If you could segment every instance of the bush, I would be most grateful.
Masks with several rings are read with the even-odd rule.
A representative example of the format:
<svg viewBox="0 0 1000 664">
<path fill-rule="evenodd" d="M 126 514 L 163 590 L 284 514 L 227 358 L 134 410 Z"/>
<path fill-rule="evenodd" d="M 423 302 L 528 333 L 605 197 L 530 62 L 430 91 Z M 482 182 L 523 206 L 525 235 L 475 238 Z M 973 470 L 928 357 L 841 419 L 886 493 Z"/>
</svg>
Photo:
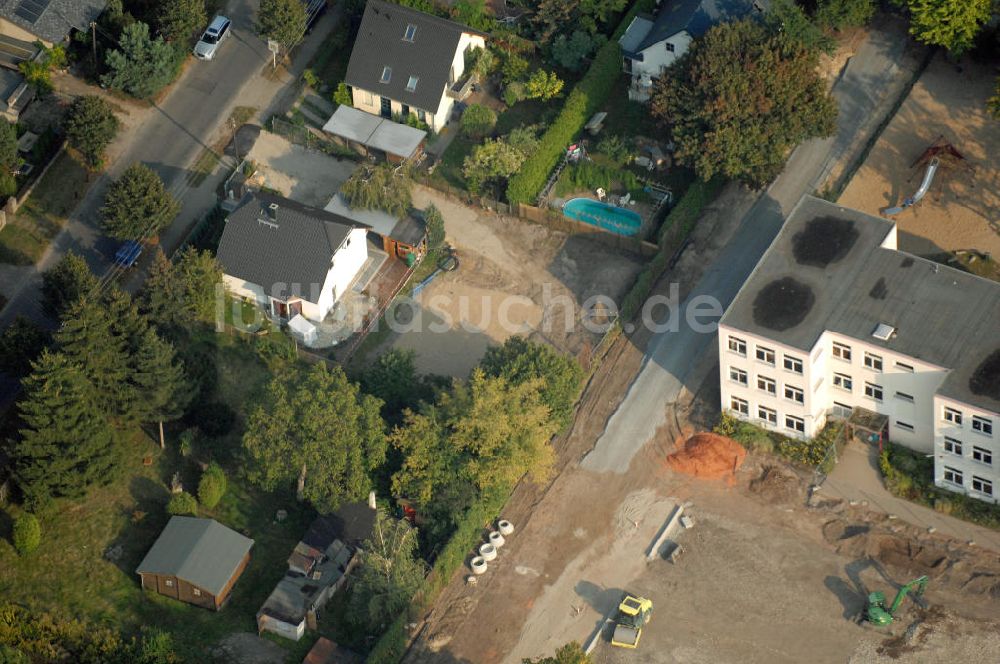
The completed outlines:
<svg viewBox="0 0 1000 664">
<path fill-rule="evenodd" d="M 214 508 L 219 502 L 225 493 L 227 488 L 227 481 L 226 476 L 222 468 L 217 464 L 213 462 L 203 473 L 198 486 L 198 499 L 203 506 L 209 509 Z"/>
<path fill-rule="evenodd" d="M 527 98 L 527 92 L 525 84 L 516 80 L 506 85 L 502 94 L 504 102 L 508 107 L 513 106 L 519 102 Z"/>
<path fill-rule="evenodd" d="M 497 116 L 495 112 L 488 107 L 478 104 L 470 104 L 463 113 L 461 117 L 461 128 L 464 134 L 476 139 L 480 139 L 492 132 L 497 122 Z"/>
<path fill-rule="evenodd" d="M 647 10 L 654 4 L 647 0 L 639 0 L 623 18 L 612 38 L 597 52 L 589 70 L 568 96 L 564 105 L 556 119 L 542 137 L 538 149 L 522 166 L 518 173 L 510 179 L 507 189 L 507 198 L 510 203 L 533 203 L 568 145 L 570 145 L 589 119 L 605 103 L 621 77 L 621 51 L 618 40 L 638 12 Z"/>
<path fill-rule="evenodd" d="M 167 504 L 166 510 L 169 515 L 197 516 L 198 503 L 194 496 L 184 491 L 179 493 L 173 494 Z"/>
<path fill-rule="evenodd" d="M 102 98 L 95 95 L 85 95 L 75 99 L 70 108 L 65 121 L 65 128 L 68 142 L 83 155 L 89 166 L 95 168 L 101 165 L 106 148 L 117 134 L 120 124 L 109 103 Z"/>
<path fill-rule="evenodd" d="M 41 542 L 41 529 L 40 524 L 36 516 L 27 512 L 22 512 L 15 520 L 13 526 L 13 543 L 16 550 L 20 555 L 27 555 L 35 551 L 39 546 Z"/>
<path fill-rule="evenodd" d="M 353 102 L 351 94 L 345 82 L 341 81 L 338 85 L 333 95 L 333 102 L 338 105 L 348 106 L 349 107 L 353 105 Z"/>
</svg>

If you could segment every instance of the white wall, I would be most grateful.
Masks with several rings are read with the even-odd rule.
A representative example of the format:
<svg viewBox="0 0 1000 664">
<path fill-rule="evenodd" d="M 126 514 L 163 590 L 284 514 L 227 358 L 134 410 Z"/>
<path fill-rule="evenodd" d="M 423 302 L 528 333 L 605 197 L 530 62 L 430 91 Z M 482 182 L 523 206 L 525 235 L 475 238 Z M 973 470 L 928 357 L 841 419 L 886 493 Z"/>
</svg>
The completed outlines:
<svg viewBox="0 0 1000 664">
<path fill-rule="evenodd" d="M 935 466 L 935 484 L 940 487 L 992 502 L 1000 502 L 1000 414 L 987 411 L 947 398 L 935 396 L 932 412 L 935 424 L 934 448 Z M 973 430 L 972 425 L 974 415 L 989 419 L 993 426 L 993 433 L 989 435 Z M 992 496 L 973 491 L 973 476 L 992 481 Z M 963 476 L 961 487 L 944 480 L 945 466 L 961 471 Z M 963 419 L 960 425 L 944 420 L 945 407 L 959 411 Z M 992 463 L 988 465 L 974 458 L 974 446 L 983 449 L 992 454 Z M 945 436 L 960 441 L 962 448 L 961 455 L 945 450 Z"/>
<path fill-rule="evenodd" d="M 335 253 L 328 273 L 321 292 L 315 317 L 310 315 L 303 308 L 303 315 L 307 318 L 320 322 L 348 289 L 367 259 L 366 228 L 356 228 L 351 231 L 341 246 Z"/>
<path fill-rule="evenodd" d="M 259 629 L 270 632 L 291 640 L 299 641 L 303 635 L 305 630 L 305 619 L 296 625 L 290 624 L 267 615 L 261 615 L 258 622 Z"/>
<path fill-rule="evenodd" d="M 658 78 L 666 68 L 671 65 L 686 52 L 692 40 L 690 34 L 685 31 L 676 34 L 666 40 L 654 44 L 641 52 L 643 60 L 632 60 L 632 82 L 629 93 L 630 99 L 638 101 L 648 101 L 652 86 L 652 79 Z M 668 50 L 667 44 L 673 45 L 673 50 Z"/>
<path fill-rule="evenodd" d="M 223 280 L 226 290 L 236 297 L 245 298 L 251 298 L 257 302 L 259 306 L 268 308 L 269 304 L 269 299 L 265 294 L 263 288 L 259 285 L 225 274 L 224 273 Z"/>
</svg>

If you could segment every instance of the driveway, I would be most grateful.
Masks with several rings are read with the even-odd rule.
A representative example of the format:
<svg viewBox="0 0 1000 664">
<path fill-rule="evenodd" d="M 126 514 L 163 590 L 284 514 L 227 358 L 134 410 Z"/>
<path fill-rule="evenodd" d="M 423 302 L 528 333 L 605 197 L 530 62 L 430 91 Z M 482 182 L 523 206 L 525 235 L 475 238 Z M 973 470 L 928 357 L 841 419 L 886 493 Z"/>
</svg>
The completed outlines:
<svg viewBox="0 0 1000 664">
<path fill-rule="evenodd" d="M 349 159 L 341 159 L 297 145 L 278 135 L 262 130 L 247 158 L 256 164 L 264 179 L 264 185 L 295 201 L 321 209 L 325 207 L 358 166 L 357 162 Z"/>
<path fill-rule="evenodd" d="M 839 112 L 836 135 L 826 139 L 815 139 L 802 144 L 792 154 L 783 172 L 757 201 L 743 219 L 739 229 L 718 258 L 709 268 L 680 307 L 683 312 L 695 298 L 713 298 L 725 310 L 781 228 L 785 218 L 803 195 L 812 193 L 834 164 L 854 141 L 860 129 L 869 128 L 880 115 L 880 107 L 888 102 L 886 91 L 893 78 L 899 75 L 895 62 L 901 57 L 905 42 L 883 32 L 872 32 L 868 40 L 862 45 L 833 89 Z M 699 357 L 715 343 L 715 332 L 698 332 L 682 324 L 677 331 L 657 334 L 651 341 L 641 370 L 631 385 L 623 402 L 610 419 L 604 433 L 582 463 L 583 469 L 627 473 L 632 458 L 665 422 L 667 405 L 675 402 Z"/>
</svg>

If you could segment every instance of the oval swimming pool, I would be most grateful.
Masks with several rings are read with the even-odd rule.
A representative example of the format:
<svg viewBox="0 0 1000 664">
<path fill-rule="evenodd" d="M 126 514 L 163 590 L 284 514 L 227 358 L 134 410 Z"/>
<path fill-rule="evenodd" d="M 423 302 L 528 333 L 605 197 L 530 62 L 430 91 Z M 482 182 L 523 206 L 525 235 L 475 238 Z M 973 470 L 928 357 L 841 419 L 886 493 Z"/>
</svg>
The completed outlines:
<svg viewBox="0 0 1000 664">
<path fill-rule="evenodd" d="M 635 212 L 626 208 L 616 207 L 590 198 L 575 198 L 566 202 L 563 207 L 563 214 L 569 218 L 593 225 L 608 231 L 624 236 L 633 236 L 639 233 L 642 223 L 642 218 Z"/>
</svg>

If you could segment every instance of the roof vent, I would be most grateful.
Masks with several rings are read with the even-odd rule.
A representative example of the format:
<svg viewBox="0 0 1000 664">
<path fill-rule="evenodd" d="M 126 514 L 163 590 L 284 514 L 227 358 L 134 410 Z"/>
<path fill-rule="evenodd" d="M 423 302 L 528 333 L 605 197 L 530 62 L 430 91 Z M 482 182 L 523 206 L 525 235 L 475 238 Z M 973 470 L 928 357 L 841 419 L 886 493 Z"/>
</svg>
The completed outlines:
<svg viewBox="0 0 1000 664">
<path fill-rule="evenodd" d="M 896 331 L 893 326 L 883 323 L 879 323 L 872 334 L 873 338 L 883 341 L 887 341 L 895 336 Z"/>
<path fill-rule="evenodd" d="M 258 219 L 259 223 L 274 229 L 278 229 L 277 216 L 277 212 L 279 207 L 277 203 L 271 203 L 262 209 L 263 214 Z"/>
</svg>

